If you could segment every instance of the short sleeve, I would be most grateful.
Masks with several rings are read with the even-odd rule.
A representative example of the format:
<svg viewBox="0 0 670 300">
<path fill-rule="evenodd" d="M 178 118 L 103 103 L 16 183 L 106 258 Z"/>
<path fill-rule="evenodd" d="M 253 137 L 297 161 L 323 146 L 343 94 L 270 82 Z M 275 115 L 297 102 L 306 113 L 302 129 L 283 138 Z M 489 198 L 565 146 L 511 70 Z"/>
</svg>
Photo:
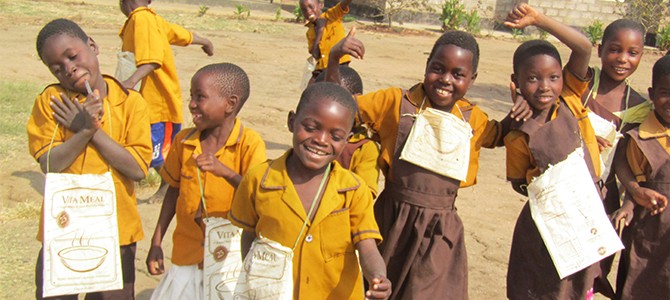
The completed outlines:
<svg viewBox="0 0 670 300">
<path fill-rule="evenodd" d="M 181 26 L 172 23 L 168 23 L 168 29 L 169 27 L 168 36 L 168 40 L 171 45 L 183 46 L 187 46 L 191 44 L 193 39 L 193 34 Z"/>
<path fill-rule="evenodd" d="M 229 213 L 228 218 L 231 222 L 233 224 L 247 231 L 255 232 L 256 224 L 258 223 L 259 217 L 255 209 L 255 194 L 259 184 L 258 179 L 250 172 L 243 176 L 243 178 L 235 193 Z"/>
<path fill-rule="evenodd" d="M 533 164 L 531 155 L 526 138 L 526 135 L 518 131 L 514 131 L 504 138 L 504 142 L 506 149 L 506 175 L 508 181 L 517 182 L 527 182 L 527 175 L 529 170 L 535 167 Z"/>
<path fill-rule="evenodd" d="M 261 137 L 256 132 L 249 129 L 245 129 L 243 144 L 243 152 L 241 168 L 241 175 L 246 174 L 250 168 L 259 165 L 264 162 L 267 161 L 266 148 L 265 144 Z"/>
<path fill-rule="evenodd" d="M 651 168 L 648 161 L 644 155 L 634 139 L 628 137 L 626 148 L 626 157 L 631 170 L 637 182 L 643 182 L 647 181 L 647 177 L 651 172 Z"/>
<path fill-rule="evenodd" d="M 391 118 L 389 114 L 399 114 L 399 108 L 402 97 L 402 90 L 398 88 L 388 88 L 390 89 L 381 90 L 363 95 L 357 96 L 356 98 L 361 115 L 363 123 L 367 123 L 373 129 L 379 132 L 382 128 L 382 120 Z"/>
<path fill-rule="evenodd" d="M 476 149 L 485 148 L 493 148 L 502 142 L 502 127 L 498 121 L 488 119 L 488 115 L 482 111 L 477 107 L 473 107 L 470 118 L 470 123 L 473 129 L 473 139 L 475 139 L 475 145 Z"/>
<path fill-rule="evenodd" d="M 52 147 L 62 144 L 64 140 L 61 127 L 58 132 L 54 132 L 57 130 L 57 123 L 52 115 L 53 111 L 50 106 L 51 99 L 49 98 L 53 95 L 58 95 L 59 90 L 54 87 L 56 86 L 51 86 L 44 90 L 41 94 L 36 97 L 29 120 L 26 127 L 28 135 L 29 153 L 37 160 L 48 151 L 52 136 L 56 133 Z"/>
<path fill-rule="evenodd" d="M 339 2 L 338 4 L 334 6 L 327 10 L 324 14 L 326 19 L 330 22 L 336 21 L 342 19 L 344 15 L 348 13 L 350 9 L 343 10 Z"/>
<path fill-rule="evenodd" d="M 377 144 L 370 140 L 368 140 L 357 149 L 352 156 L 351 167 L 352 172 L 361 177 L 372 193 L 373 198 L 377 196 L 378 190 L 379 170 L 377 162 L 379 155 L 379 150 Z"/>
<path fill-rule="evenodd" d="M 374 216 L 372 195 L 366 186 L 361 185 L 358 189 L 349 192 L 353 193 L 350 208 L 350 223 L 352 238 L 354 244 L 366 239 L 375 239 L 379 242 L 381 242 L 382 238 Z"/>
<path fill-rule="evenodd" d="M 142 12 L 133 15 L 134 21 L 133 35 L 134 46 L 135 48 L 131 50 L 134 53 L 137 67 L 144 64 L 154 63 L 162 66 L 164 61 L 165 45 L 165 35 L 161 31 L 158 22 L 158 17 L 149 12 Z"/>
<path fill-rule="evenodd" d="M 171 187 L 178 188 L 180 187 L 181 172 L 182 162 L 182 156 L 184 147 L 183 143 L 185 136 L 188 132 L 192 131 L 194 129 L 186 129 L 178 133 L 175 137 L 172 145 L 162 167 L 159 172 L 161 176 Z"/>
<path fill-rule="evenodd" d="M 575 99 L 581 103 L 582 102 L 581 97 L 587 90 L 590 78 L 582 79 L 574 75 L 570 70 L 564 69 L 563 72 L 563 82 L 562 97 L 567 98 L 570 96 L 575 96 Z M 593 74 L 590 71 L 589 74 Z"/>
<path fill-rule="evenodd" d="M 131 154 L 142 170 L 145 175 L 147 173 L 152 156 L 152 145 L 148 109 L 145 101 L 139 93 L 131 90 L 128 98 L 126 101 L 132 102 L 133 108 L 132 113 L 129 113 L 127 127 L 128 128 L 126 138 L 123 144 L 125 149 Z"/>
</svg>

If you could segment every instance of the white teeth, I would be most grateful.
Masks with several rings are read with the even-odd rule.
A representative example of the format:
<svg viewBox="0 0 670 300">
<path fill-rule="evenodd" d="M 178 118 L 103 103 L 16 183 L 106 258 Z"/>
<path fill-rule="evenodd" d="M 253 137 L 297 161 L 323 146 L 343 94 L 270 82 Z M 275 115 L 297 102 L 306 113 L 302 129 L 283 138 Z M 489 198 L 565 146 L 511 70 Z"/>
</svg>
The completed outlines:
<svg viewBox="0 0 670 300">
<path fill-rule="evenodd" d="M 320 151 L 320 150 L 305 146 L 305 149 L 308 150 L 308 151 L 318 155 L 326 155 L 329 154 L 323 151 Z"/>
<path fill-rule="evenodd" d="M 446 96 L 450 95 L 451 92 L 448 91 L 443 89 L 435 89 L 436 93 L 441 96 Z"/>
</svg>

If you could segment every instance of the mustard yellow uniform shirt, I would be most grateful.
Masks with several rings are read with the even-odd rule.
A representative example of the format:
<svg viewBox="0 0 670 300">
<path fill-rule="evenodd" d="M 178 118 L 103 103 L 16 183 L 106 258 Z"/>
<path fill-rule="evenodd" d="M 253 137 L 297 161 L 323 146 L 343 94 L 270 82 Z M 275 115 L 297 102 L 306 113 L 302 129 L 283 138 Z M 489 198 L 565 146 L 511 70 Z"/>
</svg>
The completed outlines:
<svg viewBox="0 0 670 300">
<path fill-rule="evenodd" d="M 326 23 L 319 46 L 321 57 L 317 62 L 315 70 L 322 70 L 327 68 L 330 49 L 346 36 L 343 24 L 343 16 L 349 12 L 349 9 L 345 10 L 341 7 L 340 3 L 339 3 L 320 15 L 320 17 L 326 19 Z M 315 28 L 313 23 L 308 23 L 305 27 L 308 27 L 306 34 L 308 45 L 308 50 L 313 48 L 316 36 Z M 345 55 L 340 58 L 340 64 L 350 62 L 351 60 L 349 55 Z"/>
<path fill-rule="evenodd" d="M 120 36 L 122 40 L 122 51 L 134 52 L 137 67 L 151 63 L 157 63 L 160 67 L 153 71 L 142 80 L 140 92 L 148 104 L 151 124 L 162 122 L 183 123 L 183 116 L 181 92 L 171 45 L 186 46 L 192 43 L 193 36 L 189 31 L 180 26 L 168 22 L 157 14 L 153 9 L 146 7 L 140 7 L 131 12 L 120 32 Z"/>
<path fill-rule="evenodd" d="M 670 153 L 670 130 L 666 128 L 660 122 L 653 111 L 651 111 L 646 119 L 640 124 L 639 131 L 640 138 L 645 140 L 650 139 L 656 139 L 669 155 Z M 652 170 L 649 162 L 640 149 L 635 140 L 631 139 L 628 139 L 626 154 L 627 160 L 632 171 L 635 177 L 638 182 L 646 182 L 650 177 Z"/>
<path fill-rule="evenodd" d="M 121 84 L 111 77 L 104 76 L 108 89 L 108 95 L 103 100 L 103 107 L 105 113 L 101 121 L 101 129 L 115 141 L 130 153 L 145 174 L 152 156 L 152 151 L 149 120 L 148 121 L 146 103 L 140 94 L 132 90 L 126 90 Z M 48 152 L 52 135 L 56 131 L 55 138 L 52 147 L 59 146 L 75 134 L 61 126 L 56 127 L 57 122 L 53 116 L 53 111 L 50 106 L 51 96 L 55 96 L 60 99 L 59 93 L 63 93 L 71 99 L 78 98 L 83 103 L 86 99 L 85 95 L 65 90 L 59 85 L 55 84 L 47 87 L 41 94 L 36 97 L 32 112 L 27 126 L 29 149 L 31 155 L 37 160 Z M 143 239 L 143 232 L 135 195 L 135 182 L 111 168 L 116 194 L 120 245 L 128 245 Z M 82 174 L 103 174 L 109 171 L 110 164 L 104 160 L 99 151 L 89 143 L 83 152 L 79 154 L 70 166 L 64 169 L 61 173 Z M 41 217 L 36 240 L 42 241 L 43 227 L 43 221 Z M 110 133 L 110 119 L 112 128 Z"/>
<path fill-rule="evenodd" d="M 382 240 L 375 220 L 371 194 L 360 177 L 341 167 L 337 162 L 332 162 L 332 169 L 319 206 L 316 210 L 314 220 L 308 223 L 304 234 L 294 251 L 293 264 L 293 273 L 294 285 L 299 287 L 294 294 L 294 299 L 364 299 L 362 280 L 357 257 L 354 251 L 356 242 L 367 239 Z M 253 168 L 245 175 L 235 195 L 229 217 L 233 224 L 280 243 L 289 248 L 293 247 L 307 214 L 286 171 L 286 161 L 291 149 L 281 157 L 273 161 L 269 161 Z"/>
<path fill-rule="evenodd" d="M 369 140 L 356 149 L 351 158 L 349 169 L 354 173 L 362 178 L 371 191 L 374 199 L 378 195 L 379 183 L 379 168 L 377 163 L 380 153 L 377 145 L 373 140 Z M 358 134 L 351 137 L 348 143 L 355 143 L 365 139 L 365 135 Z"/>
<path fill-rule="evenodd" d="M 561 96 L 574 116 L 577 118 L 582 140 L 591 156 L 594 170 L 597 176 L 601 175 L 600 164 L 600 158 L 599 151 L 594 130 L 588 117 L 588 111 L 583 105 L 581 97 L 588 87 L 588 80 L 585 81 L 576 77 L 569 71 L 564 69 L 563 74 L 563 88 Z M 516 130 L 511 132 L 504 138 L 504 142 L 506 149 L 506 167 L 507 179 L 511 181 L 523 181 L 530 183 L 533 178 L 541 175 L 539 170 L 528 146 L 528 137 L 525 133 Z M 557 110 L 554 111 L 551 117 L 552 121 L 557 115 Z M 556 105 L 562 105 L 558 99 Z"/>
<path fill-rule="evenodd" d="M 177 265 L 193 265 L 203 261 L 203 249 L 204 237 L 201 229 L 194 219 L 201 200 L 197 169 L 193 156 L 203 154 L 200 142 L 200 132 L 193 128 L 180 131 L 176 136 L 174 145 L 171 149 L 160 172 L 165 181 L 171 186 L 179 189 L 179 194 L 176 205 L 176 215 L 177 223 L 173 236 L 173 243 L 172 262 Z M 258 133 L 241 125 L 240 121 L 236 119 L 235 124 L 224 147 L 218 150 L 215 155 L 219 161 L 239 174 L 243 175 L 252 167 L 266 161 L 265 144 Z M 206 210 L 209 216 L 225 217 L 230 207 L 236 189 L 225 179 L 214 175 L 208 172 L 200 172 L 200 178 L 203 188 L 206 205 Z"/>
<path fill-rule="evenodd" d="M 391 167 L 397 137 L 400 115 L 400 106 L 403 95 L 403 90 L 399 88 L 389 88 L 357 97 L 359 107 L 363 121 L 378 133 L 381 146 L 381 153 L 379 161 L 379 165 L 388 181 Z M 479 165 L 479 154 L 482 147 L 492 148 L 502 141 L 502 128 L 499 122 L 493 120 L 489 120 L 487 115 L 477 106 L 464 99 L 456 101 L 451 113 L 460 118 L 463 111 L 470 111 L 469 123 L 473 130 L 473 135 L 470 146 L 470 162 L 466 181 L 460 183 L 462 188 L 476 184 L 476 177 Z M 417 84 L 408 91 L 410 101 L 416 108 L 417 113 L 425 95 L 422 84 Z M 427 98 L 423 107 L 431 107 L 430 102 Z"/>
</svg>

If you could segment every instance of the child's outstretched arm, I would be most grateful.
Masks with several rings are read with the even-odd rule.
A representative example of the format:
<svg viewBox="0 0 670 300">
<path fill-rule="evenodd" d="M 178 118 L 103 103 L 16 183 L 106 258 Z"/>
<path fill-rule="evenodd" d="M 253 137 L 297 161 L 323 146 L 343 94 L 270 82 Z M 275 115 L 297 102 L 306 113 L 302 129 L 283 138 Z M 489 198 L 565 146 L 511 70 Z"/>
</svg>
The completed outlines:
<svg viewBox="0 0 670 300">
<path fill-rule="evenodd" d="M 391 293 L 391 283 L 386 276 L 386 266 L 380 254 L 374 239 L 365 239 L 357 243 L 356 246 L 359 252 L 361 268 L 365 277 L 369 284 L 369 289 L 365 293 L 365 299 L 387 299 Z"/>
<path fill-rule="evenodd" d="M 572 50 L 569 60 L 565 67 L 579 78 L 586 78 L 588 74 L 588 68 L 592 47 L 590 41 L 582 34 L 578 31 L 547 16 L 539 12 L 526 3 L 520 3 L 509 13 L 507 19 L 504 24 L 509 27 L 518 29 L 522 29 L 530 25 L 536 26 L 548 32 L 557 38 Z"/>
<path fill-rule="evenodd" d="M 151 275 L 156 275 L 163 274 L 165 269 L 163 261 L 164 257 L 162 247 L 162 241 L 169 226 L 176 212 L 176 203 L 181 189 L 169 186 L 168 188 L 163 201 L 160 213 L 153 236 L 152 236 L 150 248 L 146 260 L 147 269 Z"/>
<path fill-rule="evenodd" d="M 209 56 L 213 56 L 214 52 L 214 47 L 212 43 L 209 39 L 202 37 L 194 33 L 193 34 L 192 44 L 201 45 L 202 50 Z"/>
<path fill-rule="evenodd" d="M 365 48 L 362 42 L 355 38 L 356 29 L 354 26 L 345 38 L 344 38 L 331 48 L 329 55 L 328 65 L 326 71 L 326 81 L 340 84 L 339 62 L 340 58 L 347 54 L 358 59 L 363 59 L 365 52 Z"/>
</svg>

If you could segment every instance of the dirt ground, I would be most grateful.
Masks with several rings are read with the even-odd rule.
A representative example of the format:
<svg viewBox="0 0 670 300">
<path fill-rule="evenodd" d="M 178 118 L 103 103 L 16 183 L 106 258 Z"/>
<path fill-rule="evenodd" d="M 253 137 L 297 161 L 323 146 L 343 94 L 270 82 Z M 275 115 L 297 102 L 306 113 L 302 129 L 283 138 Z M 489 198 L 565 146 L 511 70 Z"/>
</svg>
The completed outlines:
<svg viewBox="0 0 670 300">
<path fill-rule="evenodd" d="M 245 125 L 259 132 L 266 142 L 269 158 L 277 157 L 289 147 L 290 135 L 285 125 L 288 112 L 296 106 L 300 93 L 299 87 L 307 53 L 303 27 L 298 24 L 260 20 L 274 18 L 274 9 L 252 10 L 253 19 L 238 21 L 226 30 L 197 30 L 203 35 L 211 39 L 215 46 L 215 56 L 207 57 L 198 47 L 174 48 L 185 104 L 188 99 L 190 78 L 196 70 L 207 64 L 226 61 L 238 64 L 248 73 L 251 80 L 251 96 L 239 115 Z M 505 179 L 505 149 L 482 150 L 477 186 L 459 191 L 457 206 L 465 227 L 469 264 L 469 290 L 471 299 L 505 299 L 505 277 L 513 227 L 517 216 L 526 199 L 514 193 Z M 397 85 L 406 89 L 422 80 L 427 55 L 438 35 L 434 30 L 413 26 L 423 30 L 424 34 L 394 34 L 360 30 L 356 36 L 366 44 L 366 55 L 363 61 L 353 61 L 351 65 L 362 75 L 366 92 Z M 30 218 L 0 218 L 0 299 L 27 299 L 32 297 L 33 289 L 34 264 L 40 245 L 34 238 L 38 222 L 36 216 Z M 35 38 L 38 31 L 50 18 L 29 17 L 0 20 L 0 57 L 4 58 L 0 81 L 30 82 L 42 86 L 55 81 L 35 53 Z M 502 119 L 510 108 L 508 85 L 513 51 L 520 42 L 496 34 L 478 39 L 481 50 L 479 76 L 466 97 L 478 104 L 493 118 Z M 24 146 L 22 151 L 13 154 L 14 159 L 0 161 L 0 209 L 7 211 L 29 202 L 35 205 L 41 201 L 44 177 Z M 118 31 L 124 20 L 115 1 L 77 1 L 94 4 L 114 12 L 102 26 L 91 21 L 84 28 L 100 46 L 99 58 L 103 72 L 113 74 L 120 43 Z M 138 299 L 148 299 L 159 278 L 148 274 L 144 263 L 151 235 L 161 206 L 140 201 L 139 208 L 144 226 L 145 239 L 138 243 L 136 263 L 136 291 Z M 633 87 L 645 94 L 650 83 L 651 67 L 660 54 L 647 53 L 632 79 Z M 156 0 L 153 6 L 158 10 L 180 11 L 194 16 L 198 9 L 196 5 L 162 3 Z M 232 8 L 212 7 L 208 14 L 232 15 Z M 80 18 L 86 12 L 77 9 L 65 15 L 51 15 L 51 18 L 60 17 Z M 63 5 L 60 1 L 38 1 L 41 8 Z M 164 244 L 167 257 L 171 250 L 170 231 Z M 595 47 L 591 65 L 599 65 Z M 560 46 L 563 57 L 567 58 L 568 50 Z M 18 1 L 36 7 L 35 1 Z M 10 2 L 0 0 L 0 8 Z M 185 109 L 187 121 L 191 117 Z M 285 10 L 282 16 L 291 16 Z M 347 23 L 349 29 L 354 23 Z M 106 26 L 110 22 L 117 25 Z"/>
</svg>

